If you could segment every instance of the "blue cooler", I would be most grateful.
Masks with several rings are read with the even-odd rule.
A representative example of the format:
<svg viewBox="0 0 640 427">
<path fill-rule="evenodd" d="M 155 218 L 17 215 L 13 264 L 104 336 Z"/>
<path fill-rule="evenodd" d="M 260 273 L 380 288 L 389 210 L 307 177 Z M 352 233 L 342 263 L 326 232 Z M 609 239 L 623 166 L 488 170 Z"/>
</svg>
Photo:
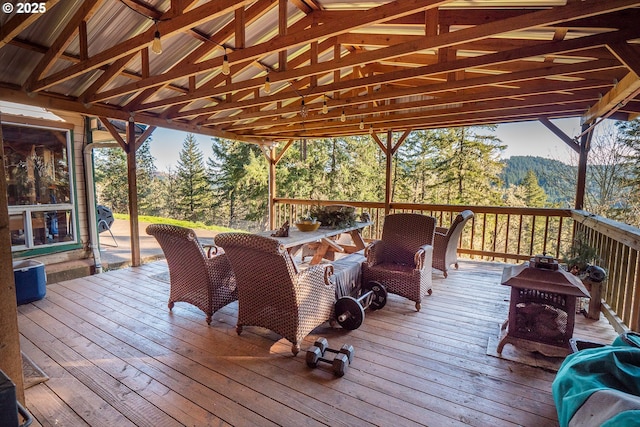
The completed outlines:
<svg viewBox="0 0 640 427">
<path fill-rule="evenodd" d="M 29 303 L 44 298 L 46 291 L 46 276 L 44 264 L 33 260 L 24 260 L 22 261 L 14 261 L 13 264 L 14 277 L 16 289 L 17 303 L 19 305 Z"/>
</svg>

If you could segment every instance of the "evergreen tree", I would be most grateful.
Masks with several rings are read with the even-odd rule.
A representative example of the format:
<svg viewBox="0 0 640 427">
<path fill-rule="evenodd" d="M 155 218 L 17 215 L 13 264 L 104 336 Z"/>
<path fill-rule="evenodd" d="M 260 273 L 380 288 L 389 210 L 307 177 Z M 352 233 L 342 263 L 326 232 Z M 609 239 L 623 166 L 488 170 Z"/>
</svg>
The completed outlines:
<svg viewBox="0 0 640 427">
<path fill-rule="evenodd" d="M 126 153 L 120 147 L 112 148 L 98 149 L 94 151 L 95 160 L 95 177 L 98 196 L 98 203 L 108 206 L 116 213 L 128 213 L 128 178 Z M 136 177 L 138 193 L 138 208 L 141 215 L 153 214 L 156 203 L 153 192 L 156 168 L 153 157 L 150 152 L 149 138 L 139 148 L 136 153 Z"/>
<path fill-rule="evenodd" d="M 473 128 L 465 127 L 435 130 L 432 134 L 432 142 L 435 146 L 436 152 L 434 162 L 434 171 L 437 177 L 433 187 L 440 190 L 436 195 L 435 203 L 458 204 L 501 205 L 501 199 L 498 177 L 503 166 L 499 158 L 500 153 L 505 147 L 494 135 L 479 133 L 480 130 L 494 131 L 495 127 L 486 126 Z"/>
<path fill-rule="evenodd" d="M 547 196 L 543 188 L 539 185 L 537 177 L 535 173 L 531 170 L 529 170 L 526 175 L 521 184 L 524 189 L 525 198 L 524 199 L 527 207 L 545 207 L 547 202 Z"/>
<path fill-rule="evenodd" d="M 199 148 L 194 134 L 188 134 L 183 143 L 179 156 L 177 167 L 177 191 L 175 203 L 176 203 L 180 217 L 192 221 L 204 221 L 210 201 L 209 187 L 205 170 L 202 151 Z"/>
<path fill-rule="evenodd" d="M 213 138 L 213 157 L 207 159 L 207 174 L 213 193 L 211 220 L 216 223 L 223 223 L 230 227 L 249 228 L 241 221 L 257 221 L 264 224 L 267 216 L 268 188 L 268 172 L 266 163 L 259 147 L 241 142 L 222 139 Z"/>
</svg>

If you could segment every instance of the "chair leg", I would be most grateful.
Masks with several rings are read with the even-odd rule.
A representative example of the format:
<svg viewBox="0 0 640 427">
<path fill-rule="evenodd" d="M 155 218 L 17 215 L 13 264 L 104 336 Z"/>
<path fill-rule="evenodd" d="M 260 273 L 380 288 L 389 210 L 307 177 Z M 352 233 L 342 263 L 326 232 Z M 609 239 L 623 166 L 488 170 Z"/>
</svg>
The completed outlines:
<svg viewBox="0 0 640 427">
<path fill-rule="evenodd" d="M 420 302 L 416 302 L 415 305 L 416 311 L 419 312 L 421 308 L 421 304 Z"/>
<path fill-rule="evenodd" d="M 459 264 L 456 262 L 454 265 L 454 266 L 456 270 L 459 269 Z"/>
<path fill-rule="evenodd" d="M 300 350 L 300 345 L 296 343 L 295 342 L 292 346 L 291 350 L 294 356 L 296 356 Z"/>
<path fill-rule="evenodd" d="M 171 311 L 174 306 L 174 302 L 173 301 L 169 301 L 168 306 L 169 310 Z"/>
<path fill-rule="evenodd" d="M 241 334 L 243 330 L 243 326 L 239 324 L 236 327 L 236 331 L 239 336 Z"/>
<path fill-rule="evenodd" d="M 212 314 L 207 314 L 206 319 L 207 324 L 210 325 L 211 325 L 212 319 Z"/>
</svg>

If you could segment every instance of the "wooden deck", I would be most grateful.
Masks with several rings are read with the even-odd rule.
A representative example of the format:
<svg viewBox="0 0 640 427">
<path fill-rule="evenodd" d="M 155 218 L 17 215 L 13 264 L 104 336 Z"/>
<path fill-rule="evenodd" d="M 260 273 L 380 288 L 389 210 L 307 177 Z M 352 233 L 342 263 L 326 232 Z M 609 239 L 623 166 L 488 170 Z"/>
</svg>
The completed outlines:
<svg viewBox="0 0 640 427">
<path fill-rule="evenodd" d="M 499 284 L 502 265 L 478 262 L 465 262 L 446 279 L 434 272 L 433 295 L 425 298 L 421 312 L 414 312 L 414 303 L 391 294 L 385 309 L 367 313 L 364 323 L 357 331 L 331 329 L 327 324 L 318 328 L 303 342 L 303 350 L 321 335 L 335 348 L 346 342 L 355 346 L 355 359 L 343 378 L 335 378 L 328 369 L 306 367 L 304 351 L 292 358 L 289 343 L 267 330 L 248 326 L 240 337 L 235 334 L 236 302 L 215 314 L 211 327 L 207 326 L 203 312 L 179 302 L 171 313 L 167 310 L 168 284 L 157 277 L 168 269 L 164 260 L 139 267 L 119 270 L 48 286 L 46 299 L 18 308 L 22 350 L 50 376 L 49 380 L 26 390 L 27 406 L 40 425 L 47 426 L 265 426 L 355 426 L 362 425 L 399 426 L 425 425 L 436 426 L 472 425 L 477 426 L 557 426 L 555 406 L 550 391 L 555 372 L 487 355 L 487 344 L 507 316 L 509 288 Z M 617 335 L 604 319 L 595 322 L 578 315 L 575 336 L 592 341 L 609 342 Z"/>
</svg>

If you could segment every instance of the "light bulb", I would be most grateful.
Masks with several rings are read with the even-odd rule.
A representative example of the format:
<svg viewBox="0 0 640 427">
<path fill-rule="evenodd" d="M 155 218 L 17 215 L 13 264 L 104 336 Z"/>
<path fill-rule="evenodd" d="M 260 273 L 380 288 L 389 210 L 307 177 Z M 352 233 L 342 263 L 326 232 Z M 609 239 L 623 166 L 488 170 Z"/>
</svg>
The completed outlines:
<svg viewBox="0 0 640 427">
<path fill-rule="evenodd" d="M 362 118 L 359 125 L 359 129 L 362 130 L 364 129 L 364 123 Z"/>
<path fill-rule="evenodd" d="M 344 110 L 343 108 L 342 113 L 340 118 L 341 122 L 346 122 L 346 116 Z"/>
<path fill-rule="evenodd" d="M 222 74 L 227 75 L 231 74 L 230 73 L 230 67 L 227 54 L 225 53 L 224 57 L 223 58 L 222 70 Z"/>
<path fill-rule="evenodd" d="M 373 126 L 371 125 L 370 125 L 369 129 L 369 133 L 371 136 L 374 132 Z"/>
<path fill-rule="evenodd" d="M 268 75 L 267 75 L 265 80 L 264 87 L 264 92 L 266 93 L 270 93 L 271 91 L 270 80 Z"/>
<path fill-rule="evenodd" d="M 162 53 L 162 49 L 160 35 L 160 31 L 156 30 L 153 41 L 151 47 L 152 52 L 156 54 L 160 54 Z"/>
<path fill-rule="evenodd" d="M 302 99 L 301 104 L 300 115 L 302 118 L 306 118 L 308 115 L 308 109 L 305 104 L 304 99 Z"/>
<path fill-rule="evenodd" d="M 323 102 L 322 111 L 323 114 L 327 114 L 328 112 L 328 108 L 326 98 L 326 96 Z"/>
</svg>

